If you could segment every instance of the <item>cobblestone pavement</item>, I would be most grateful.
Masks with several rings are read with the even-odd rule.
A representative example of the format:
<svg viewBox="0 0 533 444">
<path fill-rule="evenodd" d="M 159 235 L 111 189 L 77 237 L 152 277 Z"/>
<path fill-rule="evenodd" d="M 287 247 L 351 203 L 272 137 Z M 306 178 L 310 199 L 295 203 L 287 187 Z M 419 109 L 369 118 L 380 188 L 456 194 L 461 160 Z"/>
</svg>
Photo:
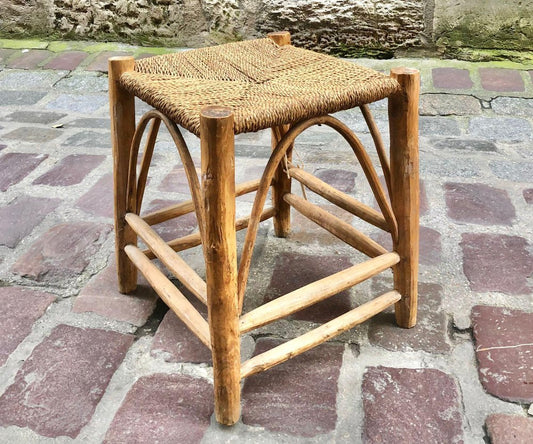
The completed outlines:
<svg viewBox="0 0 533 444">
<path fill-rule="evenodd" d="M 493 443 L 527 443 L 533 435 L 533 313 L 532 299 L 533 167 L 532 145 L 533 67 L 504 63 L 474 63 L 434 60 L 360 61 L 385 72 L 392 66 L 407 65 L 422 70 L 420 138 L 422 195 L 419 323 L 410 331 L 397 328 L 388 312 L 309 352 L 264 373 L 248 378 L 243 386 L 242 419 L 233 429 L 217 426 L 212 415 L 212 380 L 209 354 L 142 282 L 133 297 L 117 293 L 112 255 L 111 157 L 105 60 L 115 52 L 103 45 L 3 41 L 0 56 L 0 295 L 0 441 L 17 443 L 184 442 L 483 443 L 489 436 Z M 260 230 L 246 309 L 362 260 L 360 255 L 294 213 L 292 233 L 288 239 L 276 239 L 268 222 Z M 296 162 L 333 185 L 372 206 L 373 200 L 360 168 L 338 135 L 318 126 L 298 138 Z M 385 274 L 243 339 L 244 357 L 263 351 L 390 288 L 391 276 Z M 183 172 L 168 133 L 158 143 L 145 200 L 147 210 L 187 198 Z M 239 136 L 236 143 L 238 182 L 258 176 L 270 150 L 268 132 Z M 372 141 L 358 110 L 339 113 L 340 118 L 354 127 L 372 154 Z M 159 227 L 166 239 L 194 232 L 195 217 L 185 217 L 179 227 L 166 223 Z M 371 106 L 387 140 L 386 103 Z M 183 255 L 202 273 L 201 255 L 197 248 Z M 238 198 L 238 216 L 245 215 L 251 206 L 250 196 Z M 200 158 L 197 139 L 186 133 L 194 159 Z M 147 49 L 120 46 L 119 52 L 140 55 Z M 388 243 L 381 232 L 364 227 L 375 239 Z M 343 219 L 360 227 L 360 222 L 342 214 Z M 310 199 L 327 205 L 308 193 Z"/>
</svg>

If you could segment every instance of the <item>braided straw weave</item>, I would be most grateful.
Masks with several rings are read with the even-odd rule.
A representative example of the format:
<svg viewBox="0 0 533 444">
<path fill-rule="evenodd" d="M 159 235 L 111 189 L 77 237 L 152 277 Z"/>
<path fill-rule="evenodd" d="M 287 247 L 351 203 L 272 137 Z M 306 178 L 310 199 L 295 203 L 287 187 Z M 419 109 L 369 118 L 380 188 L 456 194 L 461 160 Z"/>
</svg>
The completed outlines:
<svg viewBox="0 0 533 444">
<path fill-rule="evenodd" d="M 201 109 L 211 104 L 230 107 L 234 113 L 234 133 L 249 132 L 323 115 L 382 99 L 397 91 L 399 87 L 396 81 L 381 73 L 329 56 L 290 46 L 279 46 L 270 39 L 265 38 L 152 57 L 136 61 L 135 70 L 122 74 L 121 83 L 125 88 L 193 133 L 199 135 L 199 118 Z"/>
</svg>

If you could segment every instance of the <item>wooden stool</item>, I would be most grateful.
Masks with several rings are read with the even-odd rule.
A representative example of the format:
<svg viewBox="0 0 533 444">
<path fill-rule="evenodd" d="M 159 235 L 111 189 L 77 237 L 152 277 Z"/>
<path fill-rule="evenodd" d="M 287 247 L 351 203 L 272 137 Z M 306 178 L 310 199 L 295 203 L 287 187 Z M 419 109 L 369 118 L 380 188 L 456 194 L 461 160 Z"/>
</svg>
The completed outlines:
<svg viewBox="0 0 533 444">
<path fill-rule="evenodd" d="M 213 360 L 216 419 L 222 424 L 233 425 L 240 417 L 240 382 L 242 378 L 267 369 L 311 348 L 364 321 L 394 304 L 397 324 L 408 329 L 416 323 L 417 293 L 419 195 L 418 172 L 418 112 L 419 72 L 405 68 L 392 69 L 390 77 L 339 59 L 290 46 L 290 33 L 278 32 L 264 38 L 137 60 L 130 57 L 114 57 L 109 60 L 110 103 L 113 139 L 116 249 L 119 287 L 122 293 L 135 290 L 138 269 L 164 301 L 199 339 L 212 351 Z M 243 314 L 242 306 L 258 225 L 262 221 L 273 217 L 276 236 L 285 237 L 289 232 L 291 207 L 372 259 L 310 284 Z M 392 267 L 394 275 L 394 289 L 296 338 L 240 364 L 240 335 L 314 304 Z M 307 128 L 320 124 L 329 126 L 341 134 L 353 150 L 379 205 L 378 211 L 337 190 L 290 163 L 294 139 Z M 191 191 L 191 200 L 139 217 L 140 210 L 153 149 L 161 121 L 166 125 L 177 147 Z M 272 153 L 260 180 L 235 185 L 234 134 L 272 128 Z M 291 177 L 337 206 L 391 234 L 394 251 L 389 252 L 366 235 L 322 209 L 291 193 Z M 374 140 L 390 197 L 389 201 L 364 146 L 347 126 L 328 114 L 359 105 Z M 199 224 L 199 232 L 165 243 L 150 226 L 194 211 Z M 389 106 L 390 144 L 390 164 L 367 104 L 388 97 Z M 207 321 L 151 261 L 156 256 L 185 287 L 208 307 Z M 177 123 L 201 138 L 201 184 Z M 201 244 L 206 264 L 206 282 L 176 253 Z M 235 221 L 235 197 L 255 191 L 256 195 L 250 217 Z M 154 107 L 135 124 L 134 96 Z M 143 133 L 151 121 L 138 178 L 136 171 L 139 147 Z M 237 261 L 236 231 L 248 228 L 239 265 Z M 264 209 L 268 190 L 272 189 L 272 207 Z M 138 235 L 150 249 L 143 251 L 137 247 Z"/>
</svg>

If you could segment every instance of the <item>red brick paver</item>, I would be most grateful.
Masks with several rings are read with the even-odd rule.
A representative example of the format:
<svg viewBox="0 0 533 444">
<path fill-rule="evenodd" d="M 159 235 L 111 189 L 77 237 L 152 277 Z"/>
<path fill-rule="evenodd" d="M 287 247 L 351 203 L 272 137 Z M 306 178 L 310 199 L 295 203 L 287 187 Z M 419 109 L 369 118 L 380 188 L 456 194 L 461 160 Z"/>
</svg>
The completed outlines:
<svg viewBox="0 0 533 444">
<path fill-rule="evenodd" d="M 167 443 L 196 444 L 200 442 L 210 423 L 210 418 L 213 411 L 213 388 L 207 381 L 184 375 L 154 374 L 139 379 L 132 387 L 114 418 L 103 443 L 109 444 L 136 443 Z"/>
<path fill-rule="evenodd" d="M 332 431 L 335 427 L 337 419 L 336 405 L 337 385 L 344 347 L 342 345 L 329 343 L 317 347 L 269 370 L 252 376 L 246 379 L 243 390 L 243 399 L 242 420 L 245 424 L 264 427 L 268 430 L 306 437 L 316 436 Z M 261 353 L 280 343 L 276 340 L 263 338 L 257 341 L 255 354 Z"/>
<path fill-rule="evenodd" d="M 0 191 L 6 191 L 11 186 L 21 181 L 43 161 L 49 156 L 42 154 L 20 153 L 8 153 L 0 157 Z"/>
<path fill-rule="evenodd" d="M 0 208 L 0 245 L 4 245 L 10 248 L 16 247 L 21 240 L 26 236 L 51 212 L 61 203 L 61 199 L 52 199 L 40 197 L 26 196 L 20 196 L 8 205 Z"/>
<path fill-rule="evenodd" d="M 486 426 L 492 444 L 530 444 L 533 436 L 533 419 L 523 417 L 516 415 L 498 414 L 494 414 L 487 417 Z"/>
<path fill-rule="evenodd" d="M 133 340 L 133 336 L 97 329 L 84 329 L 61 324 L 39 345 L 35 349 L 17 374 L 14 383 L 10 385 L 0 399 L 0 424 L 4 426 L 13 425 L 21 427 L 28 427 L 42 435 L 50 437 L 68 436 L 75 439 L 82 427 L 88 423 L 112 376 L 124 357 Z"/>
<path fill-rule="evenodd" d="M 0 290 L 0 302 L 2 306 L 0 313 L 0 367 L 6 362 L 8 357 L 22 341 L 31 331 L 33 323 L 44 314 L 49 305 L 56 299 L 55 296 L 49 293 L 28 289 L 21 287 L 2 287 Z"/>
<path fill-rule="evenodd" d="M 504 92 L 520 92 L 525 91 L 525 86 L 519 71 L 509 69 L 495 68 L 480 68 L 479 72 L 481 79 L 481 83 L 484 89 L 491 91 Z"/>
<path fill-rule="evenodd" d="M 527 294 L 532 292 L 527 280 L 533 271 L 533 259 L 527 247 L 527 240 L 521 237 L 499 234 L 477 233 L 464 233 L 462 237 L 461 245 L 463 252 L 463 270 L 470 283 L 471 289 L 475 291 L 498 291 L 509 294 Z"/>
<path fill-rule="evenodd" d="M 465 69 L 451 68 L 444 68 L 433 68 L 432 73 L 433 83 L 436 88 L 449 89 L 468 89 L 472 88 L 473 84 L 472 80 L 471 80 L 469 71 Z"/>
<path fill-rule="evenodd" d="M 45 50 L 28 50 L 30 51 L 24 52 L 18 57 L 12 57 L 7 64 L 7 68 L 18 69 L 34 69 L 52 55 L 53 53 L 49 51 Z"/>
<path fill-rule="evenodd" d="M 107 235 L 112 230 L 110 225 L 101 225 L 90 222 L 73 222 L 57 225 L 42 235 L 14 265 L 11 270 L 16 274 L 39 281 L 52 282 L 57 284 L 57 280 L 73 278 L 85 269 L 93 255 L 97 251 Z"/>
<path fill-rule="evenodd" d="M 78 51 L 67 51 L 69 52 L 64 52 L 57 55 L 44 66 L 45 69 L 64 70 L 73 70 L 77 68 L 80 64 L 86 58 L 88 54 L 86 52 Z"/>
<path fill-rule="evenodd" d="M 435 369 L 419 369 L 372 367 L 366 370 L 363 380 L 364 430 L 364 442 L 369 444 L 405 442 L 418 443 L 455 443 L 462 442 L 462 414 L 459 394 L 455 381 L 447 374 Z"/>
<path fill-rule="evenodd" d="M 472 310 L 472 318 L 476 355 L 478 362 L 479 377 L 486 391 L 493 395 L 503 399 L 518 402 L 533 402 L 533 314 L 499 307 L 483 306 L 475 306 Z"/>
<path fill-rule="evenodd" d="M 73 311 L 78 313 L 85 312 L 92 312 L 111 319 L 127 322 L 137 326 L 141 326 L 145 324 L 148 318 L 152 313 L 156 304 L 157 296 L 153 289 L 149 286 L 142 276 L 138 276 L 138 284 L 137 288 L 134 292 L 127 294 L 119 293 L 118 288 L 116 267 L 114 261 L 102 271 L 95 275 L 81 291 L 77 297 L 73 306 Z"/>
</svg>

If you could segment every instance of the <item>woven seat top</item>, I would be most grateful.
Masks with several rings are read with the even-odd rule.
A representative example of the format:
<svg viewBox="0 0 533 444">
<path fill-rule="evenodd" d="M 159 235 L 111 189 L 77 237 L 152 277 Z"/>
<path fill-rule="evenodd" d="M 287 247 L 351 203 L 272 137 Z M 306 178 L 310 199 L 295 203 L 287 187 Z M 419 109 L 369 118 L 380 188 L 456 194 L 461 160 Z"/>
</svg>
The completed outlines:
<svg viewBox="0 0 533 444">
<path fill-rule="evenodd" d="M 383 99 L 396 91 L 399 86 L 395 80 L 379 72 L 340 59 L 291 46 L 279 46 L 268 38 L 263 38 L 147 58 L 136 61 L 134 71 L 123 73 L 121 83 L 125 88 L 193 133 L 199 135 L 201 109 L 209 105 L 227 106 L 234 111 L 234 133 L 250 132 L 327 114 Z"/>
</svg>

